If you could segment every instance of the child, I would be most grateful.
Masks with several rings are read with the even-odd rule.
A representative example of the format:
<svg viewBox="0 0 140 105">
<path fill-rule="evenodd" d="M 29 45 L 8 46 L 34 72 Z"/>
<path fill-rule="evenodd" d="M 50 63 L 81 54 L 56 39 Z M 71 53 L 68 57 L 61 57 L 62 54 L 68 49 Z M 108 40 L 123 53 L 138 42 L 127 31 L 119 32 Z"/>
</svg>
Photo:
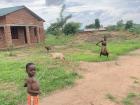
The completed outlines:
<svg viewBox="0 0 140 105">
<path fill-rule="evenodd" d="M 26 66 L 26 71 L 28 75 L 28 79 L 26 81 L 24 85 L 24 87 L 27 87 L 27 91 L 28 95 L 27 100 L 28 105 L 39 105 L 39 100 L 38 95 L 40 94 L 39 83 L 35 80 L 34 76 L 35 78 L 36 67 L 35 69 L 35 64 L 31 63 L 27 63 Z"/>
<path fill-rule="evenodd" d="M 101 46 L 100 56 L 103 55 L 108 57 L 109 55 L 109 54 L 106 47 L 107 45 L 107 39 L 105 35 L 104 38 L 104 39 L 100 41 L 95 45 L 98 45 L 98 47 L 100 42 L 101 44 L 101 45 L 100 48 Z"/>
</svg>

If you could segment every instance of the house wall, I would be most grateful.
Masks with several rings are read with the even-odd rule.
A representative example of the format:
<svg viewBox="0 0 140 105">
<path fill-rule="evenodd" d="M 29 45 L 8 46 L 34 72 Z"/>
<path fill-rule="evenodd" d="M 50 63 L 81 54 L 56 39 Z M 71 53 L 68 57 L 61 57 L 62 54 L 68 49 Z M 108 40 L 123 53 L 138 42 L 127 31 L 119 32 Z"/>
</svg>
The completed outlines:
<svg viewBox="0 0 140 105">
<path fill-rule="evenodd" d="M 43 21 L 40 21 L 39 24 L 43 26 L 41 27 L 39 27 L 39 31 L 40 39 L 43 40 L 45 39 L 45 32 L 43 24 Z"/>
<path fill-rule="evenodd" d="M 0 25 L 2 25 L 6 23 L 5 16 L 1 17 L 0 18 Z"/>
<path fill-rule="evenodd" d="M 37 33 L 36 31 L 36 36 L 33 28 L 37 28 L 35 27 L 31 27 L 29 28 L 30 36 L 31 43 L 37 43 L 38 39 L 37 41 Z"/>
<path fill-rule="evenodd" d="M 0 46 L 1 48 L 5 47 L 5 41 L 4 32 L 4 28 L 2 27 L 0 27 Z"/>
<path fill-rule="evenodd" d="M 6 24 L 22 24 L 25 25 L 23 24 L 28 25 L 38 25 L 43 26 L 42 22 L 38 21 L 38 19 L 31 15 L 29 11 L 25 9 L 20 9 L 22 10 L 19 10 L 15 12 L 11 13 L 6 16 Z"/>
<path fill-rule="evenodd" d="M 45 33 L 44 28 L 40 27 L 39 30 L 40 39 L 43 40 L 45 39 Z"/>
<path fill-rule="evenodd" d="M 39 31 L 38 32 L 40 37 L 40 41 L 42 41 L 46 38 L 43 37 L 45 37 L 44 32 L 44 28 L 43 24 L 44 22 L 42 19 L 41 21 L 36 18 L 37 17 L 32 16 L 30 12 L 29 11 L 25 9 L 20 9 L 22 10 L 19 10 L 15 12 L 9 14 L 3 17 L 0 17 L 0 26 L 6 25 L 6 27 L 4 29 L 1 29 L 0 27 L 0 37 L 2 37 L 2 39 L 0 39 L 0 48 L 5 47 L 7 44 L 8 41 L 10 43 L 9 39 L 6 40 L 6 38 L 10 35 L 7 33 L 11 33 L 10 32 L 7 27 L 14 26 L 14 25 L 19 26 L 17 25 L 21 26 L 19 25 L 24 26 L 35 26 L 37 27 Z M 20 39 L 12 39 L 12 43 L 15 45 L 20 45 L 25 44 L 25 39 L 24 30 L 20 28 L 18 28 L 19 38 Z M 31 43 L 34 43 L 38 41 L 32 29 L 30 30 L 29 28 L 30 35 L 30 39 Z M 6 36 L 4 34 L 5 32 Z"/>
<path fill-rule="evenodd" d="M 25 9 L 20 9 L 22 10 L 19 10 L 15 12 L 11 13 L 6 16 L 6 24 L 11 24 L 26 25 L 30 26 L 34 25 L 38 27 L 39 29 L 40 30 L 41 30 L 39 33 L 41 41 L 45 40 L 44 39 L 44 30 L 43 21 L 39 21 L 38 19 L 31 15 L 29 11 Z M 32 32 L 32 30 L 30 30 L 31 38 L 31 43 L 37 42 L 37 41 Z"/>
</svg>

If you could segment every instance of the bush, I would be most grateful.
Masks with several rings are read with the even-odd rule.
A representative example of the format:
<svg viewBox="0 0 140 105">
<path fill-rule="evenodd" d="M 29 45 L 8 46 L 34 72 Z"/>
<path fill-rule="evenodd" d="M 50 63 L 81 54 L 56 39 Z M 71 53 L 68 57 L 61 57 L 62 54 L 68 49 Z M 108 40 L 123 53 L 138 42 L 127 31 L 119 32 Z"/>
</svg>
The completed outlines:
<svg viewBox="0 0 140 105">
<path fill-rule="evenodd" d="M 127 30 L 130 32 L 134 32 L 135 30 L 135 28 L 133 27 Z"/>
<path fill-rule="evenodd" d="M 87 29 L 89 29 L 96 28 L 94 23 L 92 24 L 90 24 L 84 27 Z"/>
<path fill-rule="evenodd" d="M 99 19 L 95 19 L 95 26 L 98 30 L 100 27 L 100 20 Z"/>
<path fill-rule="evenodd" d="M 48 26 L 47 33 L 54 35 L 59 35 L 63 32 L 60 30 L 60 27 L 58 23 L 52 23 L 50 26 L 49 28 Z"/>
<path fill-rule="evenodd" d="M 110 31 L 116 31 L 117 30 L 117 26 L 115 25 L 111 25 L 107 27 L 107 30 Z"/>
<path fill-rule="evenodd" d="M 80 28 L 80 24 L 79 23 L 71 22 L 69 23 L 68 23 L 64 26 L 64 30 L 63 31 L 65 35 L 74 34 L 77 32 L 78 32 L 79 28 Z"/>
<path fill-rule="evenodd" d="M 134 21 L 130 20 L 126 22 L 125 29 L 127 30 L 133 27 L 133 22 Z"/>
</svg>

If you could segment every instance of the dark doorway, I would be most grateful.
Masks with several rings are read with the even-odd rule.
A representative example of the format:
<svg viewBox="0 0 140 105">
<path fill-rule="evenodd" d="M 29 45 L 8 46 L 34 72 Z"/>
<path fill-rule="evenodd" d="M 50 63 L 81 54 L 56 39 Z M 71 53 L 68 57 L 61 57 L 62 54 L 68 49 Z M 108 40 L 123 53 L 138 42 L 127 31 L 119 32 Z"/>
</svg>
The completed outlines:
<svg viewBox="0 0 140 105">
<path fill-rule="evenodd" d="M 14 45 L 22 45 L 27 43 L 27 39 L 26 28 L 25 26 L 11 26 L 11 31 L 12 41 Z"/>
<path fill-rule="evenodd" d="M 18 28 L 14 26 L 12 27 L 11 28 L 11 33 L 12 39 L 18 39 Z"/>
</svg>

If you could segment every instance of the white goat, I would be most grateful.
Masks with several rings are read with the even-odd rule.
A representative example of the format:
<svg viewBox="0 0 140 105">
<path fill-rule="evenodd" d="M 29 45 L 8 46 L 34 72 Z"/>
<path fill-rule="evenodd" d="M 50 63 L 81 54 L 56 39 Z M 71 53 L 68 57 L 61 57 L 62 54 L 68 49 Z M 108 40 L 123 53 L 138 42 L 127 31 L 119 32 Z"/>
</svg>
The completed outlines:
<svg viewBox="0 0 140 105">
<path fill-rule="evenodd" d="M 50 54 L 54 60 L 55 59 L 65 60 L 64 54 L 63 53 L 59 53 L 55 52 L 57 53 L 52 53 Z"/>
</svg>

